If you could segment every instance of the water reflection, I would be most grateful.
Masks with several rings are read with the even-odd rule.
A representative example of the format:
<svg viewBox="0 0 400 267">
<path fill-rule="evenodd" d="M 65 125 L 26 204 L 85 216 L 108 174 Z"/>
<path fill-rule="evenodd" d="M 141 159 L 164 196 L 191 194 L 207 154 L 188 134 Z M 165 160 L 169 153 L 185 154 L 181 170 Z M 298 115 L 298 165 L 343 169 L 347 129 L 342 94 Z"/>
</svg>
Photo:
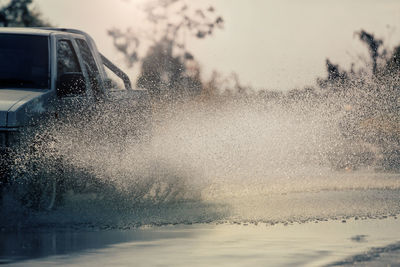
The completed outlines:
<svg viewBox="0 0 400 267">
<path fill-rule="evenodd" d="M 144 241 L 149 242 L 161 239 L 166 239 L 188 237 L 189 233 L 186 231 L 176 231 L 172 232 L 157 230 L 138 230 L 140 229 L 125 231 L 120 230 L 98 231 L 90 231 L 68 230 L 48 229 L 50 230 L 13 232 L 0 232 L 0 264 L 14 263 L 30 259 L 35 259 L 58 255 L 67 255 L 105 248 L 114 245 L 129 242 L 139 242 Z"/>
</svg>

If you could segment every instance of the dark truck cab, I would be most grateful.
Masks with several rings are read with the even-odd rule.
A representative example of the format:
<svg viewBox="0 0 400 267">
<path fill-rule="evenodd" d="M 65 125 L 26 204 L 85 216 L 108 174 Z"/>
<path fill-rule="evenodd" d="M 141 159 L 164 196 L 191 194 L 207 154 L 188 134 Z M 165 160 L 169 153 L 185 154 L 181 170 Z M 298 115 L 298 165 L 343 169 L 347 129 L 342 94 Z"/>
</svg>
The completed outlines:
<svg viewBox="0 0 400 267">
<path fill-rule="evenodd" d="M 79 30 L 50 28 L 0 28 L 0 35 L 0 173 L 0 192 L 5 182 L 5 174 L 9 165 L 8 156 L 9 152 L 19 141 L 19 133 L 25 128 L 59 114 L 71 107 L 72 103 L 79 102 L 82 109 L 100 101 L 105 101 L 115 106 L 125 102 L 144 110 L 149 109 L 149 97 L 146 90 L 134 90 L 127 75 L 101 54 L 98 51 L 93 39 L 87 34 Z"/>
</svg>

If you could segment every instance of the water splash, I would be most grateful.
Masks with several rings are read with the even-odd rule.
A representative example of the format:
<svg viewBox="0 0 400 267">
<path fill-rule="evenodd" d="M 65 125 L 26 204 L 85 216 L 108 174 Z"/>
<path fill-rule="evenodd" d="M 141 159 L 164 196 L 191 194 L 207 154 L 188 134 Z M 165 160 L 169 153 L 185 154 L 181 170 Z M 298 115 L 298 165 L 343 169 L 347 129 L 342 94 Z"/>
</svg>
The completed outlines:
<svg viewBox="0 0 400 267">
<path fill-rule="evenodd" d="M 43 180 L 56 174 L 62 182 L 63 198 L 56 210 L 51 212 L 30 212 L 29 224 L 62 225 L 93 225 L 101 227 L 127 227 L 148 224 L 195 223 L 225 221 L 270 223 L 317 220 L 351 217 L 378 217 L 398 214 L 400 210 L 400 175 L 396 173 L 384 173 L 375 171 L 380 154 L 373 146 L 343 136 L 339 120 L 343 115 L 336 105 L 295 103 L 289 105 L 254 102 L 249 103 L 243 102 L 226 105 L 200 104 L 179 106 L 172 109 L 155 110 L 152 139 L 141 143 L 137 133 L 130 135 L 123 125 L 111 123 L 119 113 L 112 109 L 104 109 L 100 119 L 84 120 L 78 124 L 73 120 L 65 123 L 48 125 L 41 135 L 46 137 L 50 136 L 54 142 L 46 142 L 46 149 L 38 149 L 39 153 L 23 153 L 18 156 L 17 169 L 32 174 L 32 164 L 40 167 L 38 173 L 47 173 L 39 177 Z M 112 125 L 114 130 L 110 133 L 107 129 Z M 129 127 L 136 123 L 133 119 Z"/>
</svg>

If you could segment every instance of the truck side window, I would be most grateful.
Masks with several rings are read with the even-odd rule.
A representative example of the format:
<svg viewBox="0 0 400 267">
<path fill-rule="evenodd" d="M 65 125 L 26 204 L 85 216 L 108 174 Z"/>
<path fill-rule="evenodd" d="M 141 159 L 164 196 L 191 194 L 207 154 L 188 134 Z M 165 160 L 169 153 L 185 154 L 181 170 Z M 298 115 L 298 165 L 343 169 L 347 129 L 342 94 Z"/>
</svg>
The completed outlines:
<svg viewBox="0 0 400 267">
<path fill-rule="evenodd" d="M 100 77 L 99 71 L 97 67 L 96 62 L 86 41 L 81 39 L 76 39 L 76 41 L 81 52 L 84 63 L 88 73 L 91 86 L 94 93 L 98 95 L 101 94 L 100 86 L 101 82 L 99 79 Z"/>
<path fill-rule="evenodd" d="M 57 94 L 60 96 L 73 96 L 84 95 L 86 91 L 85 81 L 84 83 L 82 72 L 77 56 L 75 52 L 72 44 L 70 40 L 59 40 L 57 43 L 57 77 L 58 81 L 57 90 Z M 72 77 L 75 77 L 74 79 L 72 84 L 70 85 Z M 66 82 L 69 78 L 69 83 L 66 84 Z M 77 78 L 76 77 L 81 77 L 83 78 Z"/>
<path fill-rule="evenodd" d="M 81 70 L 77 57 L 73 49 L 73 47 L 70 41 L 68 40 L 60 40 L 57 44 L 57 55 L 58 53 L 57 67 L 58 77 L 65 73 L 75 72 L 79 72 L 80 74 Z"/>
</svg>

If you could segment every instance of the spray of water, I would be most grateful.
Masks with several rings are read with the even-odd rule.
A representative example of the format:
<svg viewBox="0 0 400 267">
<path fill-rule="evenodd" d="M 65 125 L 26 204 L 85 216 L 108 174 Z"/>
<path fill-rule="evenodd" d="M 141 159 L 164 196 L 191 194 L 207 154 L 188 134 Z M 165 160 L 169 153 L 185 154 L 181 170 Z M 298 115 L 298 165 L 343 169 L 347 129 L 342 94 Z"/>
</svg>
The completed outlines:
<svg viewBox="0 0 400 267">
<path fill-rule="evenodd" d="M 399 192 L 400 178 L 399 174 L 376 171 L 380 156 L 379 149 L 371 145 L 343 135 L 343 127 L 340 123 L 347 112 L 338 108 L 337 99 L 318 104 L 308 102 L 280 103 L 253 101 L 239 101 L 227 104 L 194 103 L 154 110 L 151 138 L 143 140 L 126 129 L 127 120 L 122 124 L 113 123 L 119 115 L 126 119 L 126 115 L 109 108 L 102 109 L 101 119 L 89 120 L 79 124 L 72 120 L 63 124 L 54 123 L 41 132 L 41 136 L 51 137 L 52 142 L 46 141 L 46 149 L 40 148 L 38 153 L 19 153 L 15 168 L 20 172 L 13 178 L 22 183 L 21 169 L 30 179 L 34 167 L 41 183 L 55 175 L 60 182 L 57 187 L 62 198 L 53 212 L 30 212 L 29 224 L 44 224 L 91 225 L 125 227 L 147 224 L 196 223 L 225 221 L 266 223 L 318 220 L 348 217 L 377 217 L 397 214 L 400 210 Z M 137 125 L 138 121 L 130 120 L 129 126 Z"/>
</svg>

